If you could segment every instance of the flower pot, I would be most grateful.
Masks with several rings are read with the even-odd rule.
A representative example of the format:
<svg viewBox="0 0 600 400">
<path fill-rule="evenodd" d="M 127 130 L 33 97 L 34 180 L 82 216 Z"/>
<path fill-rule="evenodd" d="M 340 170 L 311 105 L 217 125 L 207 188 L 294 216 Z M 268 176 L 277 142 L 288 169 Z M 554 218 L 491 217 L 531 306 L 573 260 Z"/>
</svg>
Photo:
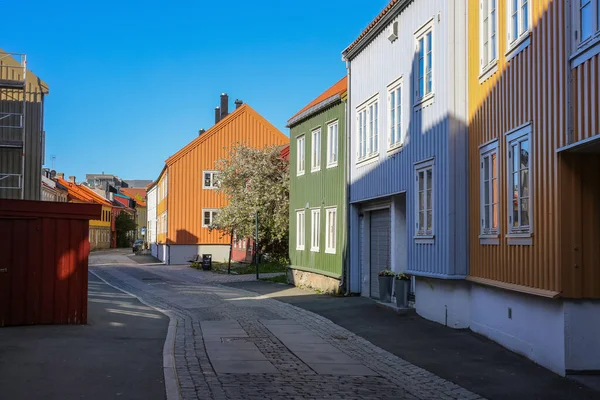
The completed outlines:
<svg viewBox="0 0 600 400">
<path fill-rule="evenodd" d="M 398 308 L 406 308 L 408 305 L 408 295 L 410 282 L 409 280 L 405 280 L 395 279 L 395 292 L 396 304 Z"/>
<path fill-rule="evenodd" d="M 392 289 L 394 277 L 392 276 L 379 276 L 379 297 L 380 301 L 389 303 L 391 300 Z"/>
</svg>

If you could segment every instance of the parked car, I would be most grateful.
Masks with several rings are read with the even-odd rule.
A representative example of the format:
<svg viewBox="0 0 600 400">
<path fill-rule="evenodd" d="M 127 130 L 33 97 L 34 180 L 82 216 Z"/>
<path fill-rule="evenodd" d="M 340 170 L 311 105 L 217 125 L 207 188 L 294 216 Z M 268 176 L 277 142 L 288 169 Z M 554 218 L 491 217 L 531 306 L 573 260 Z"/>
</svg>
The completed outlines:
<svg viewBox="0 0 600 400">
<path fill-rule="evenodd" d="M 132 249 L 134 253 L 137 251 L 141 250 L 143 249 L 144 241 L 140 239 L 136 240 L 135 240 L 132 246 Z"/>
</svg>

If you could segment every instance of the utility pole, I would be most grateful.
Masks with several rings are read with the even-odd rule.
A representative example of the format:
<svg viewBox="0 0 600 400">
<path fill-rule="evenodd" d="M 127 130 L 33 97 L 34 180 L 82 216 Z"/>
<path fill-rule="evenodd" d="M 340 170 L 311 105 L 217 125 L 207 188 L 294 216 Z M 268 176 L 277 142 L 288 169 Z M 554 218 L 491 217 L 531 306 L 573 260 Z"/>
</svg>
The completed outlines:
<svg viewBox="0 0 600 400">
<path fill-rule="evenodd" d="M 259 229 L 258 218 L 259 214 L 257 210 L 256 212 L 255 219 L 256 223 L 255 242 L 255 249 L 256 269 L 256 278 L 258 281 L 259 277 L 259 256 L 258 249 L 259 249 L 258 242 L 258 235 Z"/>
<path fill-rule="evenodd" d="M 231 229 L 230 240 L 230 248 L 228 266 L 228 272 L 226 273 L 230 274 L 231 267 L 232 251 L 234 239 L 234 231 L 235 230 Z"/>
</svg>

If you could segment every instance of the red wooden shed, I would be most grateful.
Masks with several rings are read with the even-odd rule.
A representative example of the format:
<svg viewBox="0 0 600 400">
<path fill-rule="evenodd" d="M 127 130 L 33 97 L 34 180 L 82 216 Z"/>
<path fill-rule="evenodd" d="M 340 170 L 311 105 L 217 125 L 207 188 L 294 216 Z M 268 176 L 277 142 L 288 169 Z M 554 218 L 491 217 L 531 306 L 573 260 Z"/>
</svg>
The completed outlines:
<svg viewBox="0 0 600 400">
<path fill-rule="evenodd" d="M 0 326 L 40 324 L 87 324 L 88 257 L 89 253 L 89 219 L 100 219 L 101 206 L 96 204 L 82 204 L 0 199 Z"/>
</svg>

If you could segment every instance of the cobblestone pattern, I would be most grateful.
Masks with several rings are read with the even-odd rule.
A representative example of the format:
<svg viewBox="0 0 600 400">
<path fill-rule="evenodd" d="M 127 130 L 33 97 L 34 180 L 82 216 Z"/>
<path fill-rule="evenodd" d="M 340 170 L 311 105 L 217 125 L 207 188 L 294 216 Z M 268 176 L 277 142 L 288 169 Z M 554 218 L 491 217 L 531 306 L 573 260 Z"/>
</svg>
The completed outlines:
<svg viewBox="0 0 600 400">
<path fill-rule="evenodd" d="M 483 399 L 478 395 L 470 392 L 423 369 L 409 363 L 357 336 L 343 328 L 320 316 L 285 303 L 263 297 L 255 293 L 190 278 L 187 273 L 165 266 L 148 268 L 147 266 L 128 265 L 124 259 L 121 265 L 91 266 L 92 270 L 110 283 L 141 298 L 150 305 L 170 312 L 177 320 L 178 325 L 175 340 L 175 363 L 183 399 L 429 399 Z M 279 370 L 281 374 L 244 374 L 217 375 L 213 370 L 205 350 L 199 321 L 224 319 L 237 320 L 269 361 Z M 301 324 L 344 353 L 378 373 L 380 377 L 342 377 L 318 375 L 292 353 L 260 323 L 260 319 L 289 319 Z"/>
</svg>

